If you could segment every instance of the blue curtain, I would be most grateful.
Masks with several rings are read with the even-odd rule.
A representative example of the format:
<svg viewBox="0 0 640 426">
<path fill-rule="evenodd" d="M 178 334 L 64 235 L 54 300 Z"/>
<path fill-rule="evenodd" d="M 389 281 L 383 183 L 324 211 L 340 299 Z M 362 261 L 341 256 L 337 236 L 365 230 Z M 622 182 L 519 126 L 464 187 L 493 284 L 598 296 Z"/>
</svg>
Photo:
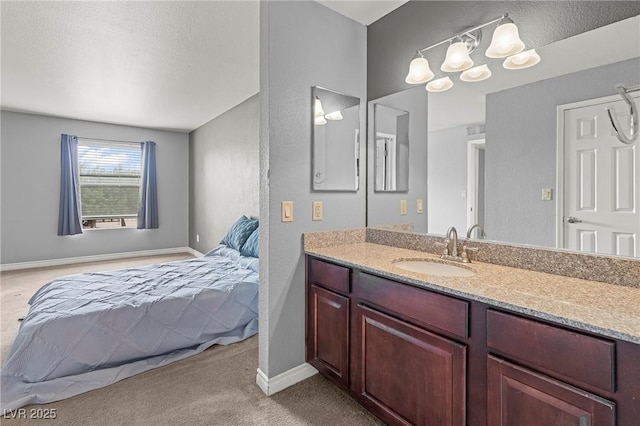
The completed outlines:
<svg viewBox="0 0 640 426">
<path fill-rule="evenodd" d="M 137 229 L 153 229 L 159 227 L 158 217 L 157 194 L 156 171 L 155 148 L 155 142 L 148 141 L 141 144 L 142 150 L 142 178 L 140 188 L 140 196 L 138 209 L 137 224 Z"/>
<path fill-rule="evenodd" d="M 78 141 L 77 136 L 61 134 L 61 172 L 58 235 L 73 235 L 82 233 L 81 215 L 81 206 L 79 184 L 78 157 Z"/>
</svg>

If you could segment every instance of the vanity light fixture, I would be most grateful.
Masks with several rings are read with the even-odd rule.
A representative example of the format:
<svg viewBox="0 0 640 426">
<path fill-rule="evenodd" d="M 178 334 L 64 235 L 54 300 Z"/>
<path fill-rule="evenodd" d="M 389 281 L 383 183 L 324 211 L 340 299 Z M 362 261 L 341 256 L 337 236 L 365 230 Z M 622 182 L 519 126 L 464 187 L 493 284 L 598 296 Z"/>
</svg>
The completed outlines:
<svg viewBox="0 0 640 426">
<path fill-rule="evenodd" d="M 525 46 L 520 38 L 518 29 L 506 12 L 501 16 L 483 24 L 467 29 L 460 33 L 427 47 L 418 50 L 411 62 L 405 82 L 409 84 L 421 84 L 429 82 L 435 77 L 423 53 L 446 43 L 450 43 L 446 53 L 445 61 L 441 65 L 440 70 L 448 73 L 461 72 L 460 79 L 466 82 L 475 82 L 485 80 L 491 76 L 491 72 L 486 64 L 471 68 L 475 65 L 470 55 L 478 46 L 482 38 L 482 29 L 493 24 L 497 24 L 492 37 L 491 43 L 485 53 L 488 58 L 507 58 L 503 64 L 504 68 L 512 70 L 526 68 L 537 64 L 541 59 L 533 49 L 523 53 Z M 451 88 L 454 84 L 449 77 L 444 77 L 427 84 L 426 90 L 433 92 L 441 92 Z"/>
</svg>

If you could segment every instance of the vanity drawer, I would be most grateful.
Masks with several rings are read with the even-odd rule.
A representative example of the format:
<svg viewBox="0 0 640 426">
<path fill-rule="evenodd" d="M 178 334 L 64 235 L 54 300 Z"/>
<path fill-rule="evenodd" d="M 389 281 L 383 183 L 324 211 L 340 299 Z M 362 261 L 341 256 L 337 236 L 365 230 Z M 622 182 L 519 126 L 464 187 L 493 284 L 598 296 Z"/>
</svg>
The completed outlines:
<svg viewBox="0 0 640 426">
<path fill-rule="evenodd" d="M 345 267 L 339 266 L 316 259 L 310 257 L 308 275 L 310 284 L 314 284 L 340 292 L 345 294 L 350 292 L 350 269 Z"/>
<path fill-rule="evenodd" d="M 357 298 L 364 302 L 368 302 L 382 308 L 396 313 L 400 316 L 413 321 L 418 325 L 433 327 L 464 338 L 468 337 L 468 319 L 469 303 L 461 300 L 383 278 L 364 273 L 360 273 L 354 288 Z"/>
<path fill-rule="evenodd" d="M 487 310 L 487 344 L 489 348 L 515 360 L 560 378 L 593 386 L 611 392 L 615 392 L 615 343 L 610 341 L 582 334 L 539 322 L 492 310 Z"/>
</svg>

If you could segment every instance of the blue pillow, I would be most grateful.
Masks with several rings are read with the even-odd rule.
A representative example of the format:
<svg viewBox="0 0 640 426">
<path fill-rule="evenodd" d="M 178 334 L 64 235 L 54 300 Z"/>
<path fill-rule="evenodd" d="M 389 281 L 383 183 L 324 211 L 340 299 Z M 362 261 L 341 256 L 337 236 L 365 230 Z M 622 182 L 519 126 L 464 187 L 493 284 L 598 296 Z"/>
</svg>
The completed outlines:
<svg viewBox="0 0 640 426">
<path fill-rule="evenodd" d="M 250 219 L 243 215 L 232 225 L 225 236 L 220 243 L 237 250 L 240 251 L 247 240 L 254 230 L 258 228 L 259 222 L 255 219 Z"/>
<path fill-rule="evenodd" d="M 242 256 L 254 257 L 259 258 L 259 230 L 260 229 L 256 228 L 246 241 L 241 250 L 239 251 Z"/>
</svg>

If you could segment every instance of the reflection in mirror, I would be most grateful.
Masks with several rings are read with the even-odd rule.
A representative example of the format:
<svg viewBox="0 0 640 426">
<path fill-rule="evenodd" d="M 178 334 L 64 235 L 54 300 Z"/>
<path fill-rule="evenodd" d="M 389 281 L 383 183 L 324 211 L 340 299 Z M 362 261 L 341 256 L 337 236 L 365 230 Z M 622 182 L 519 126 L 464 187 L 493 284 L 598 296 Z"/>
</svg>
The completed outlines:
<svg viewBox="0 0 640 426">
<path fill-rule="evenodd" d="M 360 99 L 356 97 L 343 94 L 315 86 L 312 89 L 312 111 L 313 117 L 312 148 L 312 190 L 317 191 L 357 191 L 359 183 L 360 121 L 359 113 Z"/>
<path fill-rule="evenodd" d="M 374 170 L 375 192 L 406 192 L 409 188 L 409 112 L 374 103 L 375 161 Z"/>
<path fill-rule="evenodd" d="M 487 240 L 635 257 L 640 256 L 640 168 L 631 164 L 640 164 L 640 145 L 630 146 L 617 142 L 605 111 L 605 106 L 613 106 L 620 116 L 620 122 L 628 122 L 628 110 L 614 88 L 619 82 L 628 87 L 640 84 L 640 17 L 636 16 L 583 34 L 536 48 L 543 61 L 535 67 L 515 72 L 503 69 L 501 64 L 488 64 L 494 76 L 486 81 L 470 83 L 457 82 L 448 92 L 428 94 L 427 214 L 416 219 L 427 221 L 427 233 L 443 235 L 449 225 L 465 231 L 472 223 L 483 223 Z M 601 219 L 590 219 L 596 202 L 595 197 L 608 204 L 595 210 L 607 208 L 612 212 L 611 229 L 604 233 L 592 225 Z M 386 218 L 368 210 L 369 227 L 398 223 L 392 215 Z M 610 139 L 611 149 L 593 149 L 594 134 Z M 583 148 L 576 149 L 573 141 L 564 142 L 571 132 L 580 129 Z M 610 185 L 603 180 L 604 170 L 588 169 L 592 165 L 609 165 Z M 588 106 L 595 108 L 584 116 L 572 117 L 570 112 Z M 624 219 L 636 228 L 610 232 Z M 609 151 L 611 157 L 597 159 L 589 153 Z M 584 185 L 572 181 L 579 172 L 584 179 Z M 411 178 L 425 170 L 415 170 L 412 162 Z M 412 147 L 421 142 L 413 138 Z"/>
</svg>

